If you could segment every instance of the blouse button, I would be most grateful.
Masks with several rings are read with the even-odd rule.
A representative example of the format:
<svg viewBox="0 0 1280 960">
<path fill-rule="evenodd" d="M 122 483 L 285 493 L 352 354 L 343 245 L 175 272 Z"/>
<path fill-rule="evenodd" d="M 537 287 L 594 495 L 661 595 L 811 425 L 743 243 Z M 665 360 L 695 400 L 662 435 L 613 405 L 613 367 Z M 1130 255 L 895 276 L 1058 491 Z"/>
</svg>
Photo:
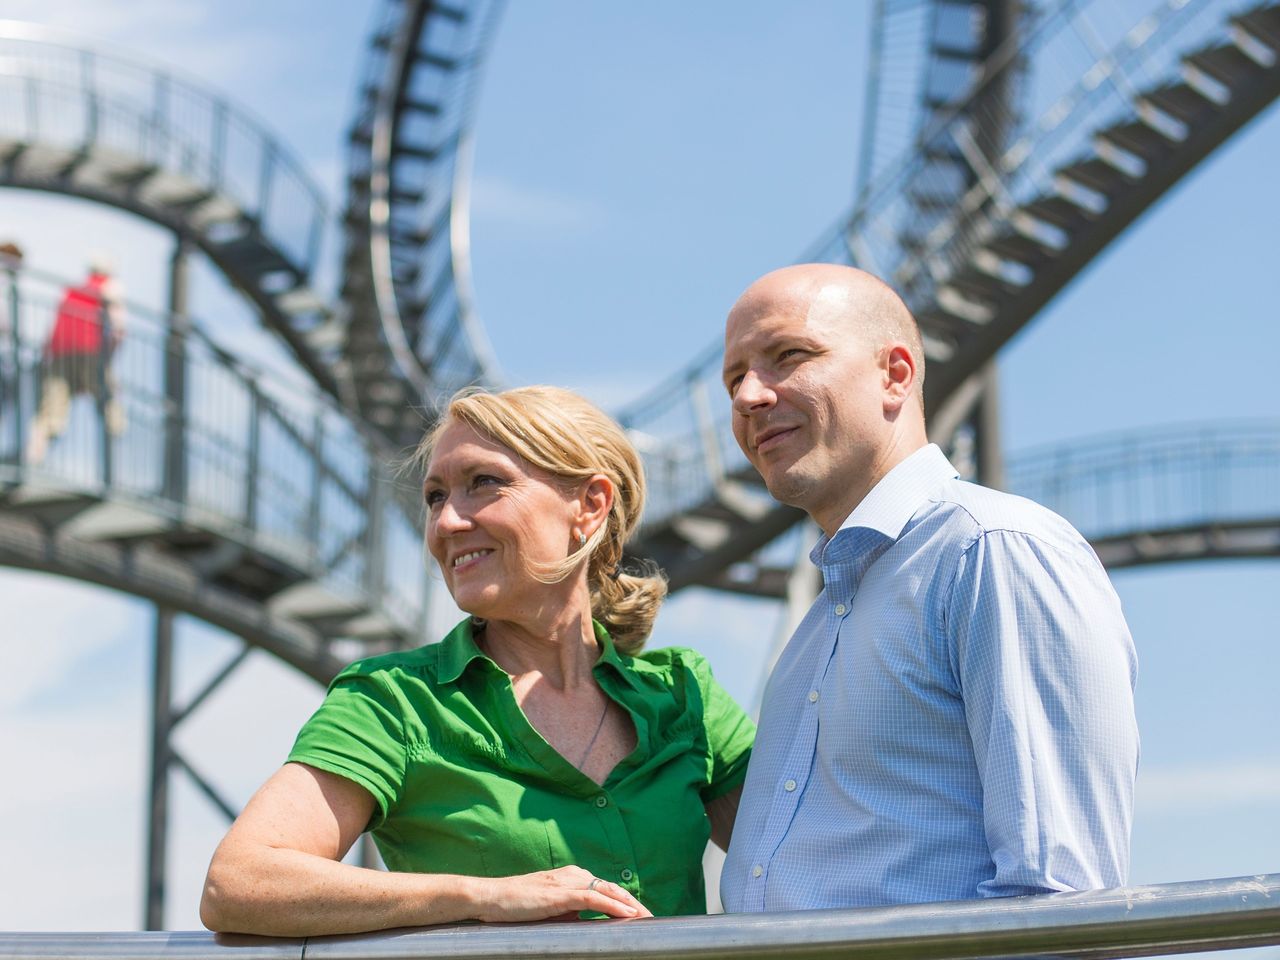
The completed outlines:
<svg viewBox="0 0 1280 960">
<path fill-rule="evenodd" d="M 595 803 L 598 808 L 605 808 L 608 804 L 608 798 L 604 795 L 600 795 L 595 798 Z"/>
<path fill-rule="evenodd" d="M 620 871 L 620 876 L 623 881 L 627 882 L 633 879 L 634 875 L 633 871 L 629 868 L 625 868 Z"/>
</svg>

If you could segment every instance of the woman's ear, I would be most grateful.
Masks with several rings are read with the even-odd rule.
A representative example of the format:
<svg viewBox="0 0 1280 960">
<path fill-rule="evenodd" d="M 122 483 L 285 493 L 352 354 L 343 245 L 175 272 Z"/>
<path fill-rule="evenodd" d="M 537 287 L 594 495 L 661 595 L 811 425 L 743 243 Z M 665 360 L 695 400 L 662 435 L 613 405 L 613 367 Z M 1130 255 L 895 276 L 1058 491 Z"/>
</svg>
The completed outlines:
<svg viewBox="0 0 1280 960">
<path fill-rule="evenodd" d="M 589 538 L 606 522 L 614 501 L 615 489 L 613 482 L 606 475 L 596 474 L 586 480 L 580 491 L 576 523 L 583 534 Z"/>
</svg>

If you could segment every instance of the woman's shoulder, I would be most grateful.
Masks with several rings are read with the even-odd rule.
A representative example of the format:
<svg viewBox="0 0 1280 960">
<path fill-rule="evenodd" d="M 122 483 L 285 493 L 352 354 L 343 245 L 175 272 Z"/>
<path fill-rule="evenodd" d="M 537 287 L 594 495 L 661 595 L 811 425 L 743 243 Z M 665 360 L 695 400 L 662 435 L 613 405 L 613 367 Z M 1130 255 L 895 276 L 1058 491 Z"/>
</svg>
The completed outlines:
<svg viewBox="0 0 1280 960">
<path fill-rule="evenodd" d="M 693 648 L 674 646 L 645 649 L 629 655 L 619 656 L 627 666 L 638 673 L 665 678 L 668 682 L 681 681 L 691 676 L 700 682 L 711 677 L 710 666 L 705 656 Z"/>
<path fill-rule="evenodd" d="M 439 660 L 438 644 L 428 644 L 414 649 L 391 652 L 359 659 L 348 664 L 336 676 L 333 683 L 361 679 L 374 680 L 392 684 L 409 677 L 433 680 Z"/>
</svg>

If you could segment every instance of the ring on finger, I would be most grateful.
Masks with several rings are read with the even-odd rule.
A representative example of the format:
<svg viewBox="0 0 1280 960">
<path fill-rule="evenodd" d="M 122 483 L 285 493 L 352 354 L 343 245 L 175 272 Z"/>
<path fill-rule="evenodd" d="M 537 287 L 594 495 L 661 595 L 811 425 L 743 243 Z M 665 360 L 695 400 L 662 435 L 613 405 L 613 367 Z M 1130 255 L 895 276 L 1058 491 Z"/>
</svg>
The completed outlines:
<svg viewBox="0 0 1280 960">
<path fill-rule="evenodd" d="M 600 878 L 593 877 L 587 886 L 587 890 L 590 892 L 594 892 L 597 885 L 603 882 Z"/>
</svg>

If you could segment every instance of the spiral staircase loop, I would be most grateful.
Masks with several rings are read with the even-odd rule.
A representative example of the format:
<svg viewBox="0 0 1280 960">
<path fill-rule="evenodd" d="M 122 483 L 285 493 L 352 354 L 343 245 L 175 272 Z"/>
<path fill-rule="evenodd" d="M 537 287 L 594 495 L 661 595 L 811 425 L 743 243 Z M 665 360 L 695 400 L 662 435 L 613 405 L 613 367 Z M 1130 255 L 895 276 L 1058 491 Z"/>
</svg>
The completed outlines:
<svg viewBox="0 0 1280 960">
<path fill-rule="evenodd" d="M 351 313 L 344 357 L 353 376 L 359 413 L 401 446 L 415 442 L 442 398 L 465 385 L 494 382 L 497 368 L 488 341 L 476 315 L 470 277 L 469 205 L 471 166 L 470 127 L 482 60 L 502 6 L 500 0 L 445 4 L 416 0 L 389 0 L 383 5 L 364 71 L 358 112 L 350 130 L 343 294 Z"/>
</svg>

